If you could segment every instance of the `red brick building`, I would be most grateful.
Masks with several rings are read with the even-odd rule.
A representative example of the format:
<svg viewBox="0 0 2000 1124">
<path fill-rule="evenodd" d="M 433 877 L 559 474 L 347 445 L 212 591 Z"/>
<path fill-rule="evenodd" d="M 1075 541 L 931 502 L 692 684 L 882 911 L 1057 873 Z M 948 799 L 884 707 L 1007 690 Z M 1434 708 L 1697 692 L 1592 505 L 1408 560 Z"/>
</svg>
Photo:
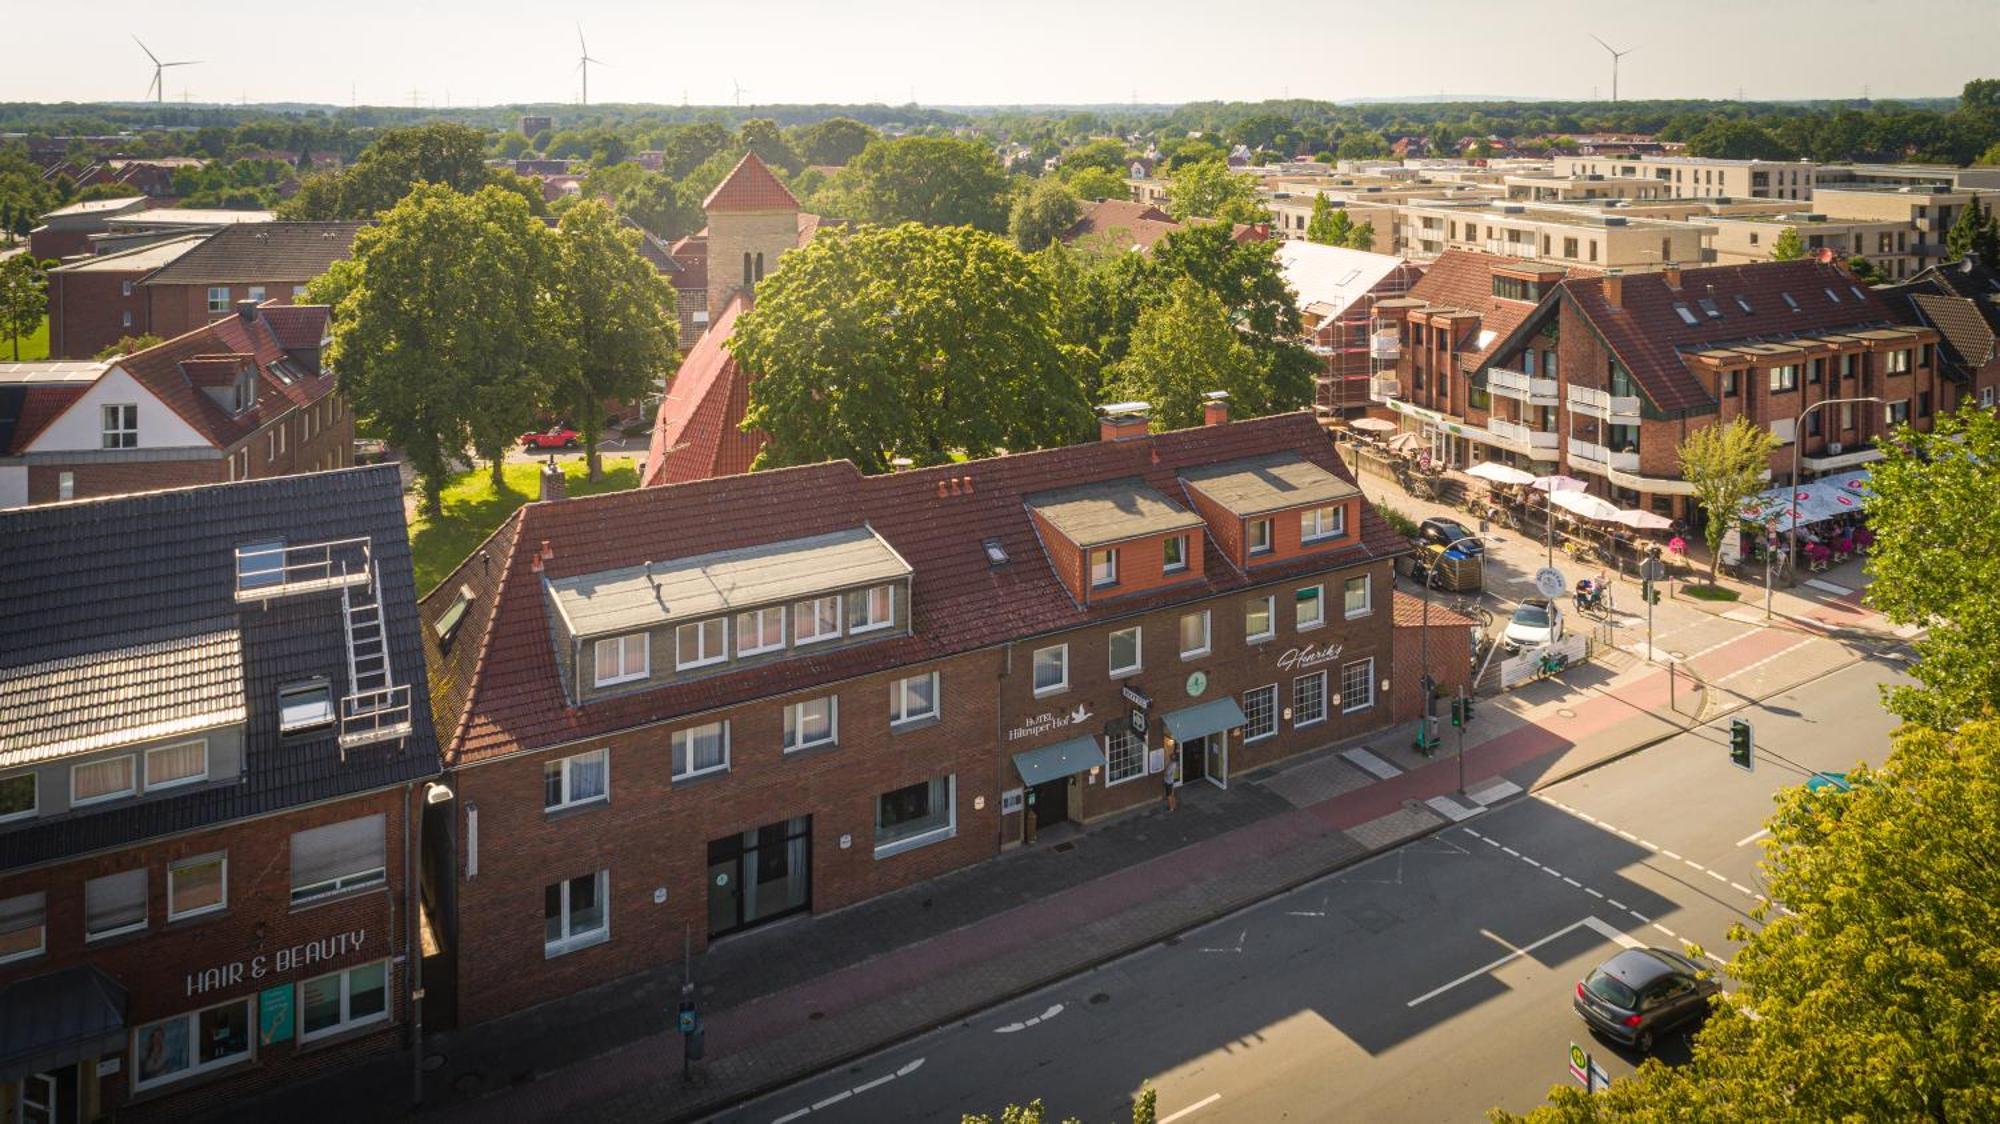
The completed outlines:
<svg viewBox="0 0 2000 1124">
<path fill-rule="evenodd" d="M 0 653 L 0 1120 L 168 1119 L 400 1045 L 414 965 L 418 820 L 439 767 L 426 697 L 399 475 L 383 467 L 0 512 L 9 563 L 0 570 L 0 622 L 10 641 Z"/>
<path fill-rule="evenodd" d="M 1982 409 L 2000 407 L 2000 270 L 1970 254 L 1961 261 L 1929 267 L 1907 281 L 1878 291 L 1911 321 L 1938 329 L 1940 371 L 1944 380 L 1939 410 L 1955 410 L 1965 402 L 1976 402 Z"/>
<path fill-rule="evenodd" d="M 423 602 L 437 716 L 456 793 L 453 948 L 461 1019 L 472 1023 L 677 957 L 684 930 L 697 945 L 779 916 L 835 908 L 989 858 L 1039 832 L 1154 804 L 1172 777 L 1190 802 L 1256 768 L 1387 724 L 1391 701 L 1415 686 L 1391 684 L 1390 563 L 1407 545 L 1372 514 L 1309 413 L 1147 436 L 1144 418 L 1111 420 L 1098 443 L 868 478 L 842 462 L 525 505 Z"/>
<path fill-rule="evenodd" d="M 206 233 L 162 241 L 130 250 L 79 259 L 48 272 L 49 357 L 56 359 L 89 359 L 124 338 L 152 333 L 150 294 L 143 286 L 145 279 L 202 243 Z"/>
<path fill-rule="evenodd" d="M 117 360 L 0 363 L 0 508 L 199 484 L 305 473 L 352 465 L 354 418 L 337 393 L 337 377 L 321 365 L 329 315 L 326 306 L 253 305 L 245 300 L 229 316 Z"/>
<path fill-rule="evenodd" d="M 325 272 L 336 261 L 351 258 L 353 238 L 363 224 L 356 222 L 267 222 L 225 226 L 196 247 L 148 276 L 140 283 L 152 332 L 167 339 L 231 314 L 239 301 L 288 304 L 303 300 L 305 285 Z"/>
</svg>

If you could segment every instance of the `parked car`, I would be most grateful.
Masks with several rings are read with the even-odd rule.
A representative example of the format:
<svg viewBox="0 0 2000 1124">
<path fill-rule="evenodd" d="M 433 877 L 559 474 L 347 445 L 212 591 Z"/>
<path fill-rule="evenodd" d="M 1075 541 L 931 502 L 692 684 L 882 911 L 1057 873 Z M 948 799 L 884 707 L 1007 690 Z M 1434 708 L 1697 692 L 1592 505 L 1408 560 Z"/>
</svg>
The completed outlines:
<svg viewBox="0 0 2000 1124">
<path fill-rule="evenodd" d="M 1559 607 L 1546 598 L 1531 598 L 1521 601 L 1503 631 L 1502 642 L 1509 652 L 1538 647 L 1560 641 L 1564 634 L 1564 619 Z"/>
<path fill-rule="evenodd" d="M 1660 1034 L 1703 1017 L 1710 1008 L 1710 998 L 1720 990 L 1719 984 L 1690 959 L 1678 953 L 1656 948 L 1629 948 L 1604 963 L 1576 984 L 1573 1006 L 1593 1032 L 1648 1054 Z"/>
<path fill-rule="evenodd" d="M 520 438 L 523 447 L 537 449 L 570 448 L 575 446 L 579 436 L 578 431 L 565 425 L 556 425 L 544 431 L 524 433 Z"/>
<path fill-rule="evenodd" d="M 1450 547 L 1467 556 L 1477 557 L 1483 554 L 1484 544 L 1473 532 L 1453 519 L 1441 517 L 1424 519 L 1419 528 L 1420 538 L 1426 543 Z"/>
</svg>

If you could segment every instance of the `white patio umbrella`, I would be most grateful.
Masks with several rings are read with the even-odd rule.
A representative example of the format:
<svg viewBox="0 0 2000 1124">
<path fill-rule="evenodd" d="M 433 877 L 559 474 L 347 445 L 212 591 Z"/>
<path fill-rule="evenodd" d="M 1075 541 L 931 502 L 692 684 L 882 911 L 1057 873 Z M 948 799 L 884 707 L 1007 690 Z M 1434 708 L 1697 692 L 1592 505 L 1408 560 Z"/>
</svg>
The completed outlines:
<svg viewBox="0 0 2000 1124">
<path fill-rule="evenodd" d="M 1402 432 L 1390 437 L 1386 443 L 1390 450 L 1399 452 L 1414 449 L 1421 446 L 1422 440 L 1416 433 Z"/>
<path fill-rule="evenodd" d="M 1503 485 L 1519 485 L 1532 484 L 1536 479 L 1532 474 L 1496 461 L 1481 462 L 1466 470 L 1467 475 Z"/>
<path fill-rule="evenodd" d="M 1550 494 L 1549 499 L 1551 503 L 1584 518 L 1601 521 L 1614 519 L 1619 513 L 1619 509 L 1608 501 L 1581 491 L 1558 491 Z"/>
<path fill-rule="evenodd" d="M 1529 484 L 1533 489 L 1549 493 L 1581 492 L 1587 489 L 1587 483 L 1576 478 L 1560 474 L 1554 474 L 1536 478 Z"/>
<path fill-rule="evenodd" d="M 1372 417 L 1361 417 L 1348 422 L 1351 428 L 1367 432 L 1391 432 L 1398 428 L 1394 422 Z"/>
<path fill-rule="evenodd" d="M 1672 524 L 1670 520 L 1655 513 L 1638 509 L 1626 509 L 1617 512 L 1608 520 L 1638 530 L 1661 530 L 1670 528 Z"/>
</svg>

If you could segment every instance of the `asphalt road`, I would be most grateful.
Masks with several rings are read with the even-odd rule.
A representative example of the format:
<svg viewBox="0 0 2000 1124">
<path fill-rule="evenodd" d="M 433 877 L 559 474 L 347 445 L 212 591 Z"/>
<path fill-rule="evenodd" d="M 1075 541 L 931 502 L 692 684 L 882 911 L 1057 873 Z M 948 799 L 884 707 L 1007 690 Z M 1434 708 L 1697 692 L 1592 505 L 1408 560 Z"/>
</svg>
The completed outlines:
<svg viewBox="0 0 2000 1124">
<path fill-rule="evenodd" d="M 728 1122 L 819 1124 L 947 1121 L 1041 1096 L 1056 1118 L 1076 1114 L 1089 1124 L 1125 1119 L 1131 1095 L 1146 1084 L 1159 1089 L 1159 1121 L 1478 1121 L 1489 1106 L 1528 1109 L 1567 1074 L 1567 1047 L 1581 1043 L 1613 1077 L 1629 1073 L 1637 1059 L 1590 1037 L 1569 1007 L 1575 981 L 1622 944 L 1699 945 L 1720 958 L 1733 951 L 1724 934 L 1758 904 L 1758 833 L 1775 792 L 1817 770 L 1883 759 L 1892 722 L 1877 706 L 1877 685 L 1899 680 L 1899 664 L 1871 659 L 1749 708 L 1761 754 L 1752 775 L 1728 765 L 1726 719 L 1496 809 L 1329 878 L 857 1063 L 816 1077 L 716 1118 Z M 1659 1049 L 1665 1059 L 1685 1058 L 1686 1043 L 1677 1037 Z"/>
</svg>

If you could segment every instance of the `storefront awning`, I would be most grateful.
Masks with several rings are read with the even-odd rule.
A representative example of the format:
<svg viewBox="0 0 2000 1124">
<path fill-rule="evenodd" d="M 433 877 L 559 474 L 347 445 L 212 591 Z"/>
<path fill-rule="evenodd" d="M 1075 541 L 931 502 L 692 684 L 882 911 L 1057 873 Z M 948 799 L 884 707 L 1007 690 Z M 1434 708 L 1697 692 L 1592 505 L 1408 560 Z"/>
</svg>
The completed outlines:
<svg viewBox="0 0 2000 1124">
<path fill-rule="evenodd" d="M 94 966 L 82 965 L 22 980 L 0 990 L 0 1080 L 12 1080 L 125 1049 L 125 988 Z"/>
<path fill-rule="evenodd" d="M 1085 772 L 1105 765 L 1106 760 L 1094 737 L 1084 736 L 1014 754 L 1013 758 L 1017 771 L 1026 785 L 1031 786 Z"/>
<path fill-rule="evenodd" d="M 1234 698 L 1225 697 L 1194 706 L 1166 713 L 1163 718 L 1168 734 L 1178 741 L 1183 742 L 1246 725 L 1247 719 Z"/>
</svg>

